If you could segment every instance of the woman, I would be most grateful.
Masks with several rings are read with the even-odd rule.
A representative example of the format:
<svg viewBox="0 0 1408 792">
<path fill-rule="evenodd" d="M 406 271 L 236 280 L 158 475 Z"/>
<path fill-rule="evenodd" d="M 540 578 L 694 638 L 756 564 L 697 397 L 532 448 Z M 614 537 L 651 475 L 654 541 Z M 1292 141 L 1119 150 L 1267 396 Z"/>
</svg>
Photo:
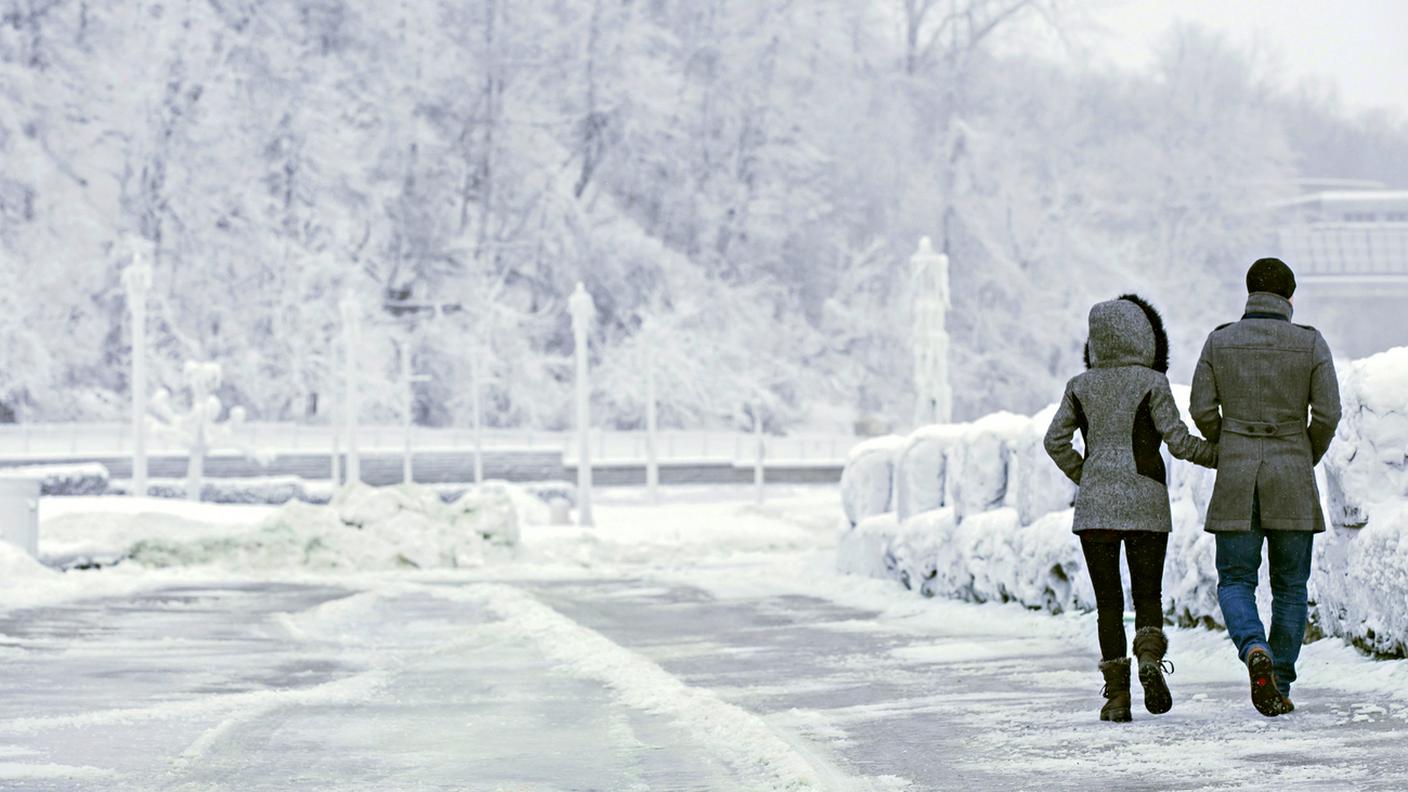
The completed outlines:
<svg viewBox="0 0 1408 792">
<path fill-rule="evenodd" d="M 1161 317 L 1149 303 L 1132 294 L 1096 305 L 1091 309 L 1086 354 L 1087 370 L 1070 381 L 1045 437 L 1045 448 L 1057 465 L 1078 485 L 1073 530 L 1079 536 L 1096 597 L 1098 630 L 1105 686 L 1101 720 L 1130 722 L 1130 665 L 1123 622 L 1124 598 L 1119 565 L 1119 547 L 1124 544 L 1130 573 L 1136 617 L 1134 648 L 1147 711 L 1158 715 L 1172 708 L 1172 699 L 1163 677 L 1167 638 L 1163 631 L 1161 581 L 1171 519 L 1165 467 L 1159 450 L 1166 441 L 1174 457 L 1215 468 L 1218 447 L 1190 434 L 1181 418 L 1165 374 L 1168 367 L 1168 344 Z M 1083 434 L 1085 457 L 1075 450 L 1071 441 L 1077 428 Z"/>
</svg>

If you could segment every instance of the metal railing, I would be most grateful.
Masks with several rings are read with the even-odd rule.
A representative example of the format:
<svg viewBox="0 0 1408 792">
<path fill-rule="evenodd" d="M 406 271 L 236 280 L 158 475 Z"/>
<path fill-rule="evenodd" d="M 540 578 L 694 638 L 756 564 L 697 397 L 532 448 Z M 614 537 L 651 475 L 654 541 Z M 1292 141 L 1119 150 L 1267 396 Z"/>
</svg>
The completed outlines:
<svg viewBox="0 0 1408 792">
<path fill-rule="evenodd" d="M 125 456 L 132 453 L 131 429 L 127 423 L 29 423 L 0 425 L 0 458 L 75 458 Z M 755 437 L 746 432 L 665 430 L 657 434 L 657 456 L 662 461 L 751 461 L 756 453 Z M 330 453 L 341 427 L 287 423 L 250 422 L 234 429 L 234 442 L 268 454 Z M 840 464 L 859 437 L 836 435 L 763 436 L 768 463 Z M 575 464 L 577 453 L 574 432 L 519 429 L 485 429 L 482 436 L 485 450 L 534 450 L 561 452 L 567 465 Z M 594 463 L 643 462 L 647 454 L 647 434 L 643 431 L 592 430 L 590 439 Z M 471 450 L 474 446 L 474 432 L 468 428 L 412 428 L 412 447 L 419 451 Z M 367 452 L 400 452 L 405 446 L 405 428 L 398 425 L 364 425 L 357 428 L 358 448 Z M 148 438 L 148 454 L 184 454 L 186 448 L 154 436 Z M 346 452 L 345 439 L 339 450 Z"/>
</svg>

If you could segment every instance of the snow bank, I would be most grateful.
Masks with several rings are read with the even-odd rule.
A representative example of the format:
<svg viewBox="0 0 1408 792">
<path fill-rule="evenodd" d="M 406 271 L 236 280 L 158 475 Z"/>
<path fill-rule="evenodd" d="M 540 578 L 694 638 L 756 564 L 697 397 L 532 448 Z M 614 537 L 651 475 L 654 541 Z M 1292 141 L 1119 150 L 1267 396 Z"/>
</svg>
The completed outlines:
<svg viewBox="0 0 1408 792">
<path fill-rule="evenodd" d="M 331 570 L 367 570 L 477 566 L 518 546 L 521 526 L 546 521 L 547 505 L 514 485 L 493 480 L 473 488 L 448 504 L 434 488 L 417 486 L 372 487 L 364 485 L 343 488 L 327 506 L 294 501 L 272 510 L 260 507 L 189 504 L 148 499 L 89 498 L 87 509 L 77 507 L 46 516 L 41 528 L 41 553 L 50 564 L 67 566 L 104 565 L 127 559 L 153 568 L 213 564 L 237 569 L 308 568 Z M 123 500 L 140 501 L 140 509 L 121 509 Z"/>
<path fill-rule="evenodd" d="M 0 468 L 0 477 L 17 476 L 36 479 L 40 481 L 42 495 L 49 496 L 103 495 L 109 488 L 109 471 L 104 465 L 97 463 L 72 464 L 40 465 Z"/>
<path fill-rule="evenodd" d="M 906 438 L 889 438 L 856 448 L 843 475 L 843 499 L 848 506 L 838 545 L 838 567 L 844 572 L 894 579 L 918 593 L 976 601 L 1010 601 L 1053 612 L 1091 609 L 1095 604 L 1077 539 L 1070 532 L 1075 489 L 1048 458 L 1040 442 L 1055 406 L 1030 417 L 998 412 L 967 425 L 924 427 Z M 1342 637 L 1377 653 L 1408 657 L 1408 347 L 1340 366 L 1344 419 L 1323 468 L 1332 528 L 1318 540 L 1311 584 L 1312 622 L 1321 633 Z M 1201 529 L 1216 475 L 1211 471 L 1168 459 L 1173 528 L 1164 582 L 1164 608 L 1170 622 L 1218 626 L 1222 620 L 1216 597 L 1215 539 Z M 1174 386 L 1175 399 L 1187 416 L 1188 387 Z M 1268 611 L 1266 585 L 1258 603 Z M 895 486 L 884 486 L 889 473 Z"/>
</svg>

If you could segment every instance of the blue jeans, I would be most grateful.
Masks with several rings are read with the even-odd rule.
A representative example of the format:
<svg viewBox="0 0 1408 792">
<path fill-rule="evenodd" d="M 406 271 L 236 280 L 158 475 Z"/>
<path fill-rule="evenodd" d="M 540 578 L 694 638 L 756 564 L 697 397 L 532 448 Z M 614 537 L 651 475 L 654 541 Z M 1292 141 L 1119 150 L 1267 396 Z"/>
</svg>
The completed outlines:
<svg viewBox="0 0 1408 792">
<path fill-rule="evenodd" d="M 1230 636 L 1244 662 L 1252 649 L 1260 646 L 1272 655 L 1280 693 L 1287 696 L 1296 677 L 1295 666 L 1306 633 L 1308 613 L 1307 583 L 1311 570 L 1313 533 L 1297 531 L 1263 531 L 1260 527 L 1258 503 L 1254 499 L 1252 528 L 1249 532 L 1216 533 L 1216 559 L 1219 604 Z M 1263 541 L 1268 547 L 1270 585 L 1273 599 L 1270 636 L 1268 640 L 1257 609 L 1256 596 Z"/>
</svg>

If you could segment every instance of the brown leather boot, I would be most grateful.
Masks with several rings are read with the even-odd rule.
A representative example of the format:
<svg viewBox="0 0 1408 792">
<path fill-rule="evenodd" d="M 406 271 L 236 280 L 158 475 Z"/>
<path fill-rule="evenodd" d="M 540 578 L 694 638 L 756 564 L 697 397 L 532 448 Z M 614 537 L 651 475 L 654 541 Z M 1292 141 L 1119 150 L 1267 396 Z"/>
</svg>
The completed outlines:
<svg viewBox="0 0 1408 792">
<path fill-rule="evenodd" d="M 1133 651 L 1138 663 L 1138 676 L 1144 691 L 1144 702 L 1147 710 L 1153 714 L 1167 713 L 1172 707 L 1172 697 L 1164 678 L 1165 671 L 1172 674 L 1173 664 L 1165 659 L 1168 643 L 1166 635 L 1162 629 L 1157 627 L 1145 627 L 1138 630 L 1133 642 Z"/>
<path fill-rule="evenodd" d="M 1269 652 L 1259 646 L 1247 653 L 1246 664 L 1248 668 L 1251 686 L 1251 698 L 1256 709 L 1265 716 L 1272 717 L 1282 714 L 1284 710 L 1283 699 L 1279 691 L 1274 669 L 1274 661 Z"/>
<path fill-rule="evenodd" d="M 1102 721 L 1127 722 L 1132 721 L 1131 708 L 1130 679 L 1131 662 L 1128 657 L 1102 662 L 1098 665 L 1106 682 L 1101 693 L 1107 700 L 1101 710 L 1100 717 Z"/>
</svg>

